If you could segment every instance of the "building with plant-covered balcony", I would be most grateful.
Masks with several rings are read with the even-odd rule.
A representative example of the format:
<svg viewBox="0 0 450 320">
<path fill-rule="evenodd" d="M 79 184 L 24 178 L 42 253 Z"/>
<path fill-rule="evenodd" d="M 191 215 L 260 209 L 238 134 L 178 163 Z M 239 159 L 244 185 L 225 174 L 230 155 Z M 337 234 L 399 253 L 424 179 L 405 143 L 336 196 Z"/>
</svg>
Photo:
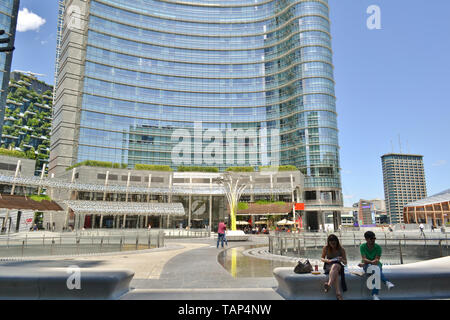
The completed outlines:
<svg viewBox="0 0 450 320">
<path fill-rule="evenodd" d="M 46 164 L 46 173 L 50 149 L 50 137 L 52 114 L 52 93 L 53 87 L 42 82 L 32 75 L 27 75 L 17 72 L 12 72 L 6 105 L 1 144 L 2 148 L 10 149 L 24 152 L 30 157 L 36 159 L 35 175 L 40 175 L 44 164 Z"/>
</svg>

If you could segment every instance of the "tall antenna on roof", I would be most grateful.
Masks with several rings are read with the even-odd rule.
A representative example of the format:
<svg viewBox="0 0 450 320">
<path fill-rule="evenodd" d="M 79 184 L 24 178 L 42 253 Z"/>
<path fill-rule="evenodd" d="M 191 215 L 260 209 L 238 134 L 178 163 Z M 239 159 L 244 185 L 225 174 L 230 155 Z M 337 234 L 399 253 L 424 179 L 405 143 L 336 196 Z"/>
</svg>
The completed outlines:
<svg viewBox="0 0 450 320">
<path fill-rule="evenodd" d="M 398 136 L 399 141 L 400 155 L 402 153 L 402 149 L 401 142 L 400 133 Z"/>
</svg>

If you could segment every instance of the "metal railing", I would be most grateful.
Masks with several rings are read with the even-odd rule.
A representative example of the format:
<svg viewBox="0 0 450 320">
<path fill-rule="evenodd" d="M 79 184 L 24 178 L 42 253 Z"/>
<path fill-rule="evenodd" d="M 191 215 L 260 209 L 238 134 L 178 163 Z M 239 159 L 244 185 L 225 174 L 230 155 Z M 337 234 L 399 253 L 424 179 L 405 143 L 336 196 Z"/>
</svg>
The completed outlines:
<svg viewBox="0 0 450 320">
<path fill-rule="evenodd" d="M 183 229 L 164 229 L 164 231 L 166 239 L 187 238 L 206 238 L 210 237 L 210 232 L 206 229 L 187 229 L 189 230 Z"/>
<path fill-rule="evenodd" d="M 146 228 L 142 229 L 108 229 L 104 228 L 100 229 L 99 228 L 95 229 L 90 229 L 70 231 L 66 231 L 62 234 L 75 234 L 100 236 L 103 235 L 137 235 L 135 234 L 144 235 L 150 232 L 162 232 L 165 234 L 165 238 L 188 238 L 209 237 L 209 233 L 208 229 L 183 229 L 175 228 L 171 229 L 159 228 L 153 228 L 149 230 Z"/>
<path fill-rule="evenodd" d="M 165 240 L 165 234 L 162 230 L 156 231 L 123 232 L 109 233 L 79 232 L 55 234 L 49 234 L 37 232 L 32 232 L 24 234 L 4 236 L 0 236 L 0 258 L 32 257 L 66 255 L 81 255 L 140 250 L 146 249 L 163 247 Z"/>
<path fill-rule="evenodd" d="M 377 243 L 382 246 L 383 251 L 381 260 L 385 264 L 400 264 L 436 258 L 450 255 L 448 233 L 429 233 L 425 235 L 421 235 L 418 233 L 385 233 L 377 233 Z M 325 246 L 328 234 L 324 233 L 302 233 L 298 234 L 292 233 L 279 232 L 268 236 L 269 248 L 269 252 L 273 254 L 280 255 L 305 258 L 320 259 L 323 246 Z M 351 232 L 339 233 L 338 231 L 337 235 L 341 244 L 346 250 L 347 260 L 355 262 L 361 260 L 359 249 L 360 245 L 365 242 L 362 232 Z"/>
</svg>

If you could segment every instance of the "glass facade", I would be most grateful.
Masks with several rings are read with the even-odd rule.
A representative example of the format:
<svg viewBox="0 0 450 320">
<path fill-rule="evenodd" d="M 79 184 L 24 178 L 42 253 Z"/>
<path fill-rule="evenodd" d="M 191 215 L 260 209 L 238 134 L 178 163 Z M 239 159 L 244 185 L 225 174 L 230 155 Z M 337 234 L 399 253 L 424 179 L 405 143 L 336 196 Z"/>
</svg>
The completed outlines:
<svg viewBox="0 0 450 320">
<path fill-rule="evenodd" d="M 0 38 L 4 38 L 9 37 L 11 40 L 9 44 L 0 44 L 0 47 L 10 47 L 14 42 L 19 4 L 19 0 L 2 0 L 0 3 L 0 30 L 4 30 L 5 34 L 0 36 Z M 0 133 L 2 133 L 8 87 L 9 83 L 12 59 L 12 52 L 0 52 Z"/>
<path fill-rule="evenodd" d="M 185 0 L 181 1 L 125 0 L 91 0 L 88 4 L 89 15 L 86 29 L 85 57 L 77 142 L 73 163 L 91 159 L 125 163 L 131 168 L 138 163 L 165 165 L 175 167 L 173 149 L 182 142 L 187 142 L 191 152 L 183 160 L 185 165 L 214 165 L 222 171 L 231 166 L 256 166 L 271 164 L 270 159 L 279 159 L 279 165 L 294 165 L 305 173 L 305 188 L 341 188 L 339 165 L 339 152 L 328 0 L 235 0 L 219 1 Z M 209 144 L 222 148 L 222 153 L 213 148 L 212 161 L 204 162 L 205 150 Z M 245 139 L 238 135 L 229 140 L 227 133 L 244 132 Z M 187 134 L 183 137 L 173 137 L 180 130 Z M 199 149 L 194 143 L 201 132 Z M 227 148 L 231 148 L 232 157 L 226 157 Z M 208 130 L 219 134 L 208 135 Z"/>
<path fill-rule="evenodd" d="M 65 9 L 64 0 L 58 0 L 58 12 L 57 33 L 56 53 L 55 66 L 55 72 L 54 89 L 53 96 L 55 96 L 58 80 L 59 65 L 61 52 L 62 38 L 62 34 L 63 30 L 64 22 Z"/>
</svg>

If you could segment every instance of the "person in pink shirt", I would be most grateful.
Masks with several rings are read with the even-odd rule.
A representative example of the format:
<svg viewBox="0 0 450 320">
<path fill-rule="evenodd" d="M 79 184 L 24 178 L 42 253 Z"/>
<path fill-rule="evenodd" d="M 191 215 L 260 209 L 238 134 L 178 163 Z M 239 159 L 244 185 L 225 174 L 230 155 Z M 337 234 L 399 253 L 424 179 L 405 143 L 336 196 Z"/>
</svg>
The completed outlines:
<svg viewBox="0 0 450 320">
<path fill-rule="evenodd" d="M 222 249 L 224 246 L 224 242 L 226 226 L 224 222 L 222 220 L 219 224 L 218 228 L 218 232 L 217 249 L 219 246 L 219 242 L 221 242 Z"/>
</svg>

